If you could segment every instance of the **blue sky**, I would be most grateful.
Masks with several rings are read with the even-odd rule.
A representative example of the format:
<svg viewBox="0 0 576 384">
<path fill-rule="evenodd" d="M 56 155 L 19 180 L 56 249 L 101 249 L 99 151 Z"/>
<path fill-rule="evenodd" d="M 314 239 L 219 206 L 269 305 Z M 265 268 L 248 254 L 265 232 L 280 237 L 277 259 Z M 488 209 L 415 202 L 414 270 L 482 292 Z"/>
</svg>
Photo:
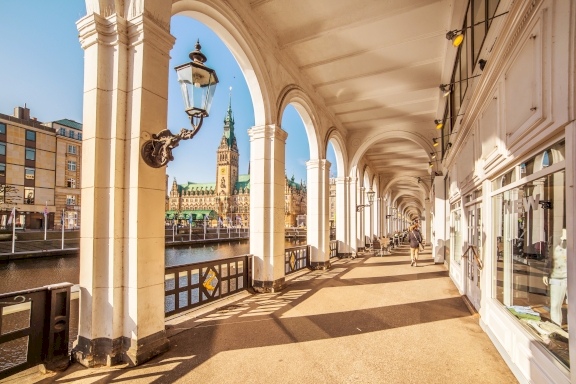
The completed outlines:
<svg viewBox="0 0 576 384">
<path fill-rule="evenodd" d="M 20 0 L 16 1 L 0 0 L 0 52 L 9 52 L 0 63 L 0 113 L 12 114 L 14 107 L 26 104 L 31 110 L 31 115 L 44 122 L 67 118 L 82 122 L 83 68 L 83 53 L 78 40 L 76 21 L 85 15 L 85 0 Z M 240 153 L 240 173 L 248 172 L 249 152 L 249 139 L 246 131 L 254 124 L 253 108 L 247 85 L 238 64 L 228 49 L 215 33 L 198 21 L 182 16 L 174 16 L 171 25 L 171 34 L 177 38 L 171 54 L 169 78 L 168 115 L 168 127 L 173 133 L 190 124 L 183 110 L 183 104 L 173 68 L 189 60 L 188 56 L 198 38 L 208 59 L 206 64 L 217 71 L 220 83 L 217 88 L 210 114 L 199 133 L 191 140 L 182 142 L 174 151 L 175 161 L 170 163 L 167 171 L 171 179 L 175 176 L 180 184 L 187 181 L 210 182 L 215 180 L 216 149 L 219 144 L 230 92 L 228 87 L 232 87 L 232 108 L 234 113 L 236 134 Z M 293 173 L 297 181 L 306 179 L 306 162 L 309 158 L 309 148 L 303 123 L 295 109 L 290 105 L 284 112 L 281 125 L 289 134 L 286 145 L 286 172 L 290 178 Z M 333 149 L 330 144 L 327 158 L 335 165 Z"/>
</svg>

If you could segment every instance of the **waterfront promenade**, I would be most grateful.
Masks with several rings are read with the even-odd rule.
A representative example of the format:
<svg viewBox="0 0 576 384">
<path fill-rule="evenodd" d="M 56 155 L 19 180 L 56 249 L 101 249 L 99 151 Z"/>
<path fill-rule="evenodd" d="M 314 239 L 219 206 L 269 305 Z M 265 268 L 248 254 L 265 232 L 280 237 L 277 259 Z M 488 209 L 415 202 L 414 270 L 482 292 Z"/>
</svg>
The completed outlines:
<svg viewBox="0 0 576 384">
<path fill-rule="evenodd" d="M 411 267 L 407 246 L 393 251 L 391 256 L 377 257 L 367 254 L 355 259 L 336 260 L 327 271 L 307 271 L 289 276 L 288 287 L 279 293 L 254 295 L 246 292 L 211 307 L 168 320 L 166 328 L 170 341 L 170 351 L 136 368 L 113 368 L 85 369 L 77 363 L 59 374 L 45 375 L 29 371 L 11 379 L 19 383 L 182 383 L 193 382 L 278 383 L 305 382 L 328 383 L 515 383 L 515 379 L 494 346 L 478 324 L 478 318 L 469 311 L 443 265 L 433 264 L 429 250 L 422 255 L 418 267 Z"/>
</svg>

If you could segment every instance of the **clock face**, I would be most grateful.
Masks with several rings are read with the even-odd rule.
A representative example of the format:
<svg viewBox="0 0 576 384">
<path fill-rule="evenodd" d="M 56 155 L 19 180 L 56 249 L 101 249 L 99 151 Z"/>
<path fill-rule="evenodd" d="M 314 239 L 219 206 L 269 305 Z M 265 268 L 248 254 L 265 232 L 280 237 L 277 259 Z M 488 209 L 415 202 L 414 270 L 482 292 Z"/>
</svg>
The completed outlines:
<svg viewBox="0 0 576 384">
<path fill-rule="evenodd" d="M 220 167 L 220 172 L 221 174 L 225 174 L 226 172 L 226 170 L 223 166 L 221 169 Z"/>
</svg>

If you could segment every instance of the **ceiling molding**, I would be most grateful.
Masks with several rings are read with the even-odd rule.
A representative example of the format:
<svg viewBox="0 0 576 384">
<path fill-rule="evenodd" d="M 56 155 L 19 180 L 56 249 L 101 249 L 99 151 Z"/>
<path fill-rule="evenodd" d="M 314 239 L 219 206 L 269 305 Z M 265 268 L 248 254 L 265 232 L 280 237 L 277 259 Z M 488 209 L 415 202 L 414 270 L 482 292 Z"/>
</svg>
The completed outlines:
<svg viewBox="0 0 576 384">
<path fill-rule="evenodd" d="M 427 98 L 419 99 L 415 99 L 399 103 L 371 107 L 359 109 L 350 110 L 345 112 L 339 112 L 335 113 L 336 116 L 340 116 L 348 114 L 363 112 L 371 111 L 376 110 L 393 108 L 401 106 L 409 105 L 429 101 L 436 101 L 439 99 L 436 97 L 429 97 Z"/>
<path fill-rule="evenodd" d="M 420 87 L 415 87 L 412 89 L 410 89 L 399 91 L 386 92 L 364 97 L 360 97 L 352 99 L 333 102 L 324 104 L 328 107 L 331 107 L 339 105 L 347 104 L 369 100 L 376 99 L 382 97 L 404 94 L 412 92 L 416 92 L 430 90 L 434 90 L 439 92 L 438 89 L 439 83 L 437 82 L 433 84 Z"/>
</svg>

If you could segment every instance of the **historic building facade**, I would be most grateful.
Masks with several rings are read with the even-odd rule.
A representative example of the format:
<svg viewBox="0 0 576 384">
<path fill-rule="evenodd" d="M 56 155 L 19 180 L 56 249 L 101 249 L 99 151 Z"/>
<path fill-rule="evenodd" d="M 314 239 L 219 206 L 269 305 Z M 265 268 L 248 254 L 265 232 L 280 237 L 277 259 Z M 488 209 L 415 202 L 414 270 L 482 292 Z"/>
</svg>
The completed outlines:
<svg viewBox="0 0 576 384">
<path fill-rule="evenodd" d="M 195 220 L 202 220 L 206 214 L 212 220 L 222 219 L 224 225 L 236 225 L 249 226 L 250 220 L 250 174 L 239 174 L 239 153 L 234 128 L 234 119 L 230 103 L 224 121 L 224 131 L 220 144 L 217 149 L 216 182 L 212 183 L 201 183 L 189 182 L 179 185 L 174 177 L 168 198 L 168 208 L 165 219 L 171 221 L 177 216 L 179 220 L 189 220 L 190 216 Z M 293 176 L 290 180 L 285 176 L 285 226 L 296 226 L 297 217 L 306 214 L 307 206 L 306 184 L 302 182 L 297 183 Z"/>
<path fill-rule="evenodd" d="M 65 216 L 64 224 L 66 229 L 74 229 L 79 226 L 80 212 L 80 173 L 82 133 L 82 124 L 66 119 L 48 123 L 42 123 L 30 115 L 30 109 L 25 107 L 15 107 L 13 116 L 0 114 L 0 229 L 6 229 L 9 215 L 13 207 L 16 207 L 15 225 L 17 229 L 43 229 L 45 224 L 44 210 L 48 211 L 47 220 L 48 228 L 60 228 L 62 212 Z"/>
</svg>

